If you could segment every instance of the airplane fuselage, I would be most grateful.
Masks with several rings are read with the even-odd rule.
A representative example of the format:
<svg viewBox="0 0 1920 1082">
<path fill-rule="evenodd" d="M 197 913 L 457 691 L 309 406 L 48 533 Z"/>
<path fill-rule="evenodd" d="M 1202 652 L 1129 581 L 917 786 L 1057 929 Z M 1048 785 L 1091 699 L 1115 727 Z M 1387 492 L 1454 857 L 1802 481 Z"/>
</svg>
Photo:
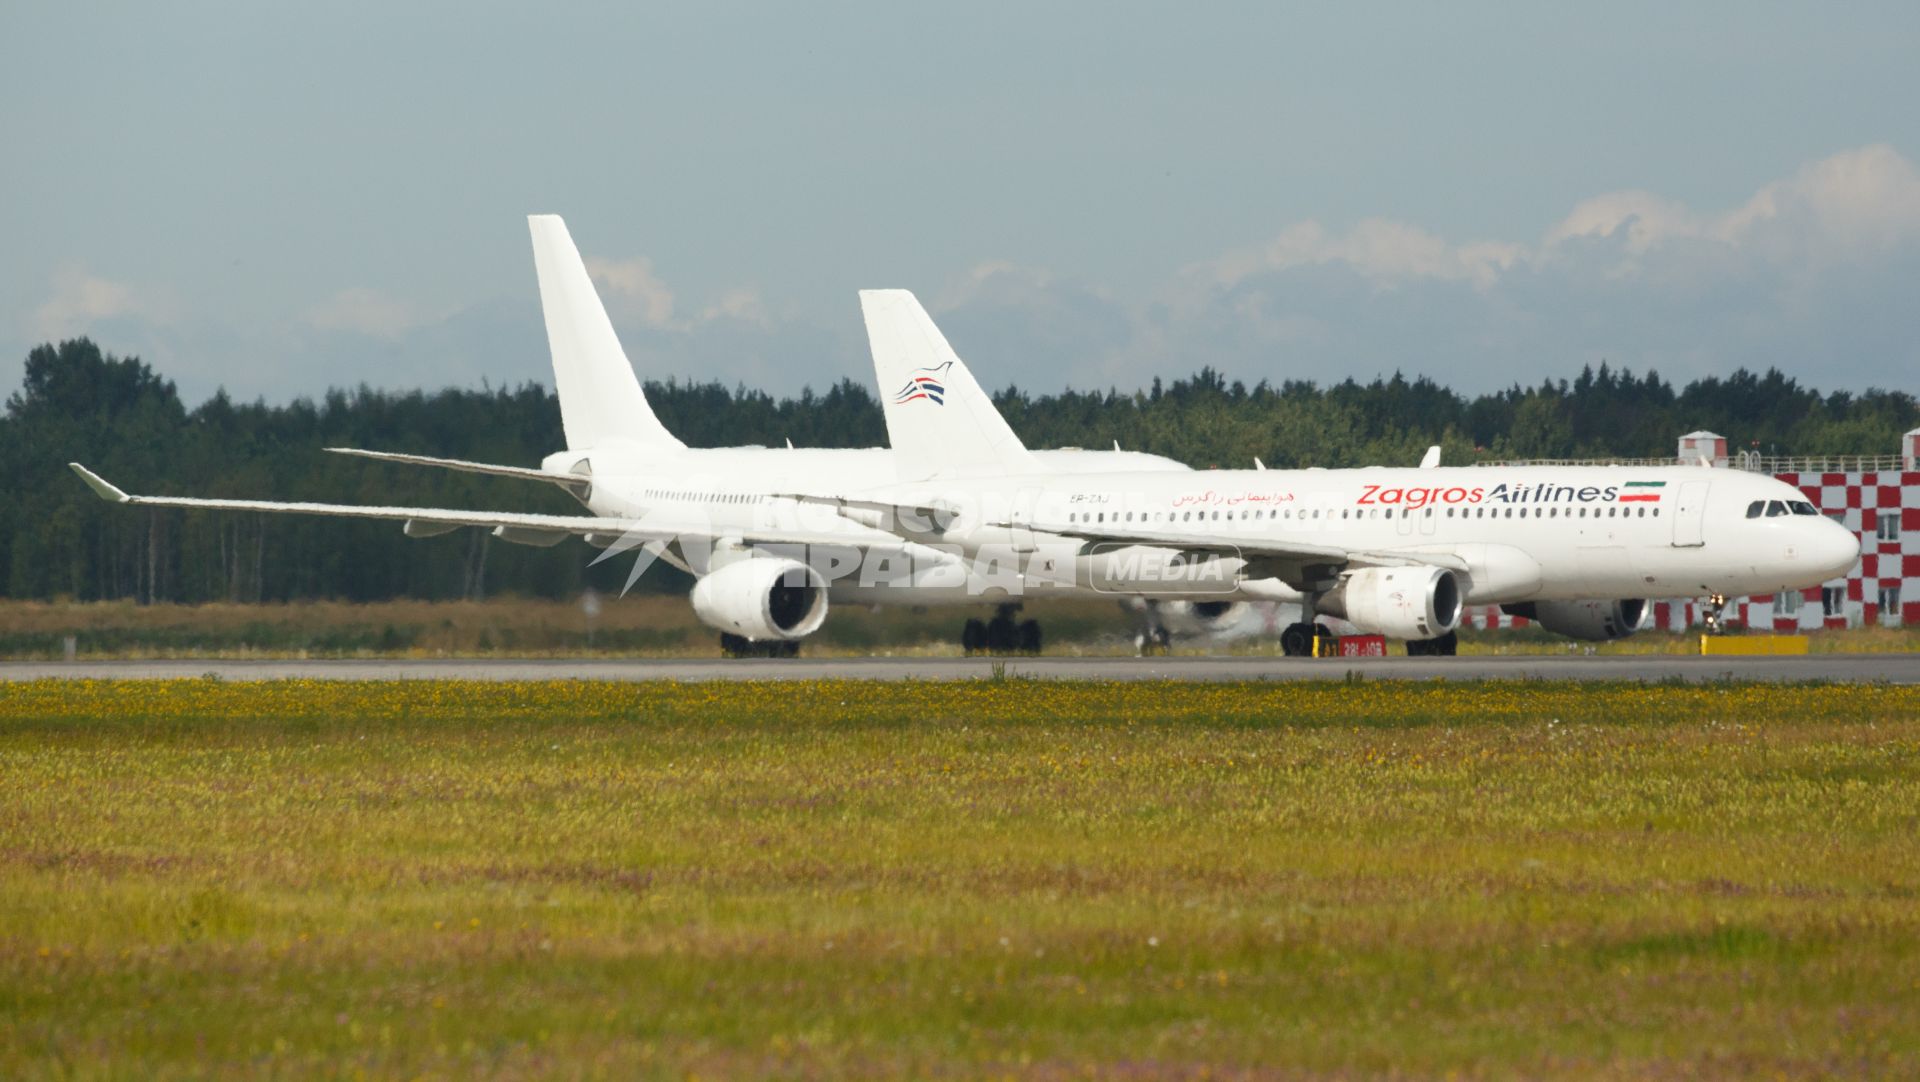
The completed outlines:
<svg viewBox="0 0 1920 1082">
<path fill-rule="evenodd" d="M 1810 587 L 1846 573 L 1859 554 L 1850 532 L 1815 512 L 1796 489 L 1764 475 L 1689 467 L 1581 466 L 1198 471 L 1181 474 L 1072 475 L 932 483 L 913 487 L 913 501 L 955 509 L 927 538 L 959 544 L 972 553 L 1071 551 L 1075 586 L 1098 584 L 1113 592 L 1151 592 L 1164 570 L 1142 562 L 1144 549 L 1177 552 L 1196 535 L 1257 550 L 1291 545 L 1459 567 L 1469 603 L 1756 594 Z M 1300 591 L 1258 573 L 1273 562 L 1224 557 L 1204 582 L 1197 577 L 1207 561 L 1177 561 L 1174 571 L 1200 594 L 1224 582 L 1234 597 L 1294 600 Z"/>
</svg>

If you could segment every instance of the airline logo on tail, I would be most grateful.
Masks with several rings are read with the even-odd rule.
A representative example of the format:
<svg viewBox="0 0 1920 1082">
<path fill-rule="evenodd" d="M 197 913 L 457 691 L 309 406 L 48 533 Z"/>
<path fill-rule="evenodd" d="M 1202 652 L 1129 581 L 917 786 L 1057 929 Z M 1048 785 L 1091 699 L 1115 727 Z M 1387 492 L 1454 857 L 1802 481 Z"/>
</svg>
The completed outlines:
<svg viewBox="0 0 1920 1082">
<path fill-rule="evenodd" d="M 946 361 L 936 366 L 917 369 L 893 400 L 895 404 L 904 404 L 917 400 L 927 400 L 937 406 L 944 404 L 946 373 L 954 362 Z"/>
</svg>

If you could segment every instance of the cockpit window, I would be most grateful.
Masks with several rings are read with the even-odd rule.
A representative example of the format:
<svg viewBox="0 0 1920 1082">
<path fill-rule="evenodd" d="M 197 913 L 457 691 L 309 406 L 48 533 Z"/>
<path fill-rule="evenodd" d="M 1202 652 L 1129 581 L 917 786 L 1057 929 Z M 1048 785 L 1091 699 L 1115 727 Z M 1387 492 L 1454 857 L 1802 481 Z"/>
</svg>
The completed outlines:
<svg viewBox="0 0 1920 1082">
<path fill-rule="evenodd" d="M 1778 517 L 1787 515 L 1789 513 L 1783 501 L 1768 501 L 1766 512 L 1767 517 Z"/>
<path fill-rule="evenodd" d="M 1789 506 L 1794 515 L 1817 516 L 1819 512 L 1810 502 L 1803 501 L 1790 501 Z"/>
<path fill-rule="evenodd" d="M 1765 501 L 1752 501 L 1746 509 L 1745 517 L 1751 519 L 1761 517 L 1765 506 Z"/>
</svg>

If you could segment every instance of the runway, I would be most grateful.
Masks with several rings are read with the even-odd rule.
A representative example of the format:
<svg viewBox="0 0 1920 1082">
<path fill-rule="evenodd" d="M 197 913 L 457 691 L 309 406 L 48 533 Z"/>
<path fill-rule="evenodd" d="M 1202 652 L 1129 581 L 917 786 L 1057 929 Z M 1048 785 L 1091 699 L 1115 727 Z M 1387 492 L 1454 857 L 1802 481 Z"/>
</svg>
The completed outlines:
<svg viewBox="0 0 1920 1082">
<path fill-rule="evenodd" d="M 952 681 L 1012 677 L 1047 680 L 1215 682 L 1371 679 L 1413 680 L 1744 681 L 1920 684 L 1920 654 L 1830 654 L 1793 657 L 1585 656 L 1482 656 L 1443 658 L 1327 659 L 1219 656 L 1154 658 L 864 658 L 756 660 L 696 659 L 153 660 L 0 663 L 0 682 L 48 679 L 177 679 L 209 677 L 232 681 L 300 679 L 357 681 L 408 680 L 790 681 L 823 679 Z"/>
</svg>

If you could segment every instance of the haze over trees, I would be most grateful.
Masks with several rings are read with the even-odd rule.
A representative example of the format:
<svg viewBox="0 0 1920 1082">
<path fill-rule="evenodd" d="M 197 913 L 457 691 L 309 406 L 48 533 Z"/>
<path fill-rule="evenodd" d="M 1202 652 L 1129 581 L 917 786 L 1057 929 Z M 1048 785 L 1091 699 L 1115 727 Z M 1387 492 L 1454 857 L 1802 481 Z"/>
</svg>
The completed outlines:
<svg viewBox="0 0 1920 1082">
<path fill-rule="evenodd" d="M 542 385 L 433 391 L 336 390 L 283 404 L 237 403 L 223 393 L 189 408 L 173 384 L 137 358 L 112 356 L 85 338 L 36 347 L 26 359 L 25 378 L 0 415 L 0 596 L 187 602 L 476 597 L 499 592 L 562 598 L 589 586 L 618 591 L 625 561 L 589 568 L 589 551 L 574 543 L 543 549 L 501 544 L 477 529 L 422 541 L 403 537 L 397 524 L 113 507 L 97 499 L 65 467 L 80 460 L 129 490 L 212 496 L 576 512 L 577 504 L 549 486 L 346 458 L 321 452 L 324 446 L 354 446 L 530 466 L 562 445 L 557 399 Z M 1030 447 L 1122 447 L 1164 454 L 1199 467 L 1247 467 L 1256 456 L 1272 467 L 1412 464 L 1429 444 L 1442 443 L 1448 463 L 1507 458 L 1671 456 L 1677 435 L 1702 427 L 1773 455 L 1892 454 L 1900 434 L 1920 422 L 1920 403 L 1905 392 L 1821 393 L 1775 371 L 1703 379 L 1683 386 L 1603 365 L 1579 375 L 1468 398 L 1424 378 L 1244 385 L 1210 369 L 1137 391 L 999 392 L 994 398 Z M 648 383 L 646 391 L 662 421 L 691 446 L 885 446 L 882 412 L 868 387 L 851 379 L 788 399 L 714 383 Z M 641 588 L 681 588 L 672 574 L 653 572 Z"/>
</svg>

